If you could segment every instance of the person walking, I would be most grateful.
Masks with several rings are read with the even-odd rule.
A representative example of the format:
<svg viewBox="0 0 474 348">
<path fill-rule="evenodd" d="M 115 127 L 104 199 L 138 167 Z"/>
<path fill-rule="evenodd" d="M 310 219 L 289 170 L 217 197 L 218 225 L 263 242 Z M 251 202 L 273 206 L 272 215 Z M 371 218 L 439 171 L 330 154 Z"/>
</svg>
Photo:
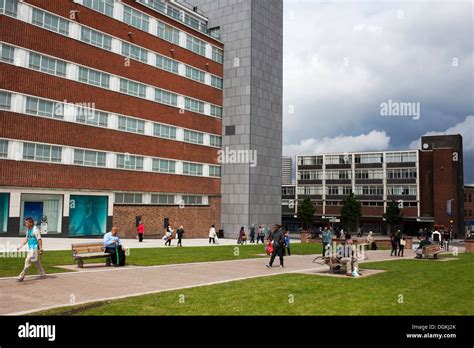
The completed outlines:
<svg viewBox="0 0 474 348">
<path fill-rule="evenodd" d="M 265 227 L 264 225 L 260 225 L 258 232 L 257 241 L 257 245 L 260 239 L 263 245 L 265 242 L 264 243 L 265 231 Z"/>
<path fill-rule="evenodd" d="M 397 233 L 393 232 L 391 234 L 391 246 L 392 248 L 390 257 L 391 256 L 397 256 L 397 250 L 398 244 Z"/>
<path fill-rule="evenodd" d="M 399 245 L 398 256 L 404 257 L 404 250 L 406 243 L 406 241 L 404 236 L 403 233 L 400 237 L 399 241 Z"/>
<path fill-rule="evenodd" d="M 443 239 L 446 252 L 447 251 L 449 251 L 450 234 L 449 230 L 447 229 L 445 229 L 443 233 Z"/>
<path fill-rule="evenodd" d="M 244 227 L 242 226 L 239 232 L 238 241 L 237 239 L 237 244 L 241 244 L 242 246 L 244 243 L 246 244 L 247 237 L 244 230 Z"/>
<path fill-rule="evenodd" d="M 255 243 L 255 226 L 253 223 L 252 226 L 250 228 L 250 243 Z"/>
<path fill-rule="evenodd" d="M 177 245 L 177 247 L 182 247 L 182 239 L 185 232 L 183 226 L 180 226 L 178 230 L 176 231 L 176 235 L 178 240 Z"/>
<path fill-rule="evenodd" d="M 166 229 L 166 234 L 165 232 L 166 239 L 165 246 L 167 245 L 171 247 L 171 242 L 173 238 L 173 230 L 170 224 L 169 223 Z"/>
<path fill-rule="evenodd" d="M 284 237 L 279 225 L 275 225 L 274 224 L 273 231 L 270 235 L 269 239 L 269 243 L 272 243 L 273 249 L 269 264 L 266 265 L 267 268 L 272 268 L 273 263 L 277 255 L 279 256 L 280 264 L 280 268 L 284 268 L 284 258 L 283 254 L 284 242 Z"/>
<path fill-rule="evenodd" d="M 290 245 L 290 241 L 289 232 L 287 229 L 284 234 L 284 255 L 285 257 L 287 252 L 288 256 L 291 256 Z"/>
<path fill-rule="evenodd" d="M 437 243 L 441 245 L 441 234 L 436 228 L 435 230 L 432 234 L 432 241 L 433 243 Z"/>
<path fill-rule="evenodd" d="M 272 229 L 269 223 L 266 228 L 265 235 L 265 240 L 270 240 L 272 232 Z"/>
<path fill-rule="evenodd" d="M 212 240 L 213 244 L 216 244 L 216 238 L 217 236 L 216 232 L 215 225 L 212 225 L 209 231 L 209 243 L 210 245 Z"/>
<path fill-rule="evenodd" d="M 323 256 L 324 258 L 326 256 L 326 252 L 329 251 L 330 246 L 332 241 L 332 231 L 330 230 L 326 227 L 324 227 L 324 229 L 322 233 L 322 248 Z"/>
<path fill-rule="evenodd" d="M 28 245 L 28 249 L 26 259 L 25 257 L 24 267 L 17 279 L 17 281 L 22 282 L 32 263 L 34 263 L 37 269 L 41 279 L 47 278 L 41 263 L 40 256 L 43 255 L 43 245 L 42 241 L 41 234 L 37 226 L 35 226 L 32 217 L 27 217 L 24 222 L 24 226 L 26 227 L 26 237 L 22 242 L 17 248 L 17 252 L 26 244 Z"/>
<path fill-rule="evenodd" d="M 137 226 L 137 231 L 139 242 L 142 242 L 143 241 L 144 231 L 144 225 L 142 221 L 140 221 L 138 227 Z"/>
</svg>

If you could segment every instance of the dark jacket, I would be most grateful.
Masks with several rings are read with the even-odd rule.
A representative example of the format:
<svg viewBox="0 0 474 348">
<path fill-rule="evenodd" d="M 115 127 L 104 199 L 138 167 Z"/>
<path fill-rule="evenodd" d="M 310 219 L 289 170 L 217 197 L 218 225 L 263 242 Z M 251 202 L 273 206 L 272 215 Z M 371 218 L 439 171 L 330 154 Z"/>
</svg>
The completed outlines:
<svg viewBox="0 0 474 348">
<path fill-rule="evenodd" d="M 281 230 L 279 230 L 274 232 L 271 235 L 271 240 L 273 241 L 273 245 L 274 249 L 278 249 L 284 246 L 284 236 Z"/>
<path fill-rule="evenodd" d="M 184 237 L 183 236 L 184 232 L 185 234 L 184 229 L 178 229 L 176 233 L 177 233 L 177 237 L 180 239 Z"/>
</svg>

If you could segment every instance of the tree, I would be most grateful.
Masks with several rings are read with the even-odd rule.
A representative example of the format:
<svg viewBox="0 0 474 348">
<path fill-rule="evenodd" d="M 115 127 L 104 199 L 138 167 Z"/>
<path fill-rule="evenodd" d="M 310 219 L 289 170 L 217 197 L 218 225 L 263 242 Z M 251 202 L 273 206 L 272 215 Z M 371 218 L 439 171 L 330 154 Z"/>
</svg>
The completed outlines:
<svg viewBox="0 0 474 348">
<path fill-rule="evenodd" d="M 391 226 L 395 226 L 397 230 L 399 228 L 398 227 L 401 223 L 403 220 L 403 216 L 399 207 L 398 203 L 394 201 L 388 203 L 386 211 L 384 215 L 383 216 L 385 220 L 389 226 L 389 231 L 387 232 L 391 233 Z"/>
<path fill-rule="evenodd" d="M 341 222 L 344 227 L 350 232 L 355 231 L 359 220 L 361 216 L 362 210 L 361 203 L 357 199 L 353 193 L 349 194 L 342 202 L 341 213 Z"/>
<path fill-rule="evenodd" d="M 312 223 L 314 218 L 314 214 L 315 210 L 313 205 L 309 197 L 306 197 L 301 204 L 302 205 L 298 205 L 298 217 L 302 224 L 303 229 L 306 230 L 309 228 Z"/>
</svg>

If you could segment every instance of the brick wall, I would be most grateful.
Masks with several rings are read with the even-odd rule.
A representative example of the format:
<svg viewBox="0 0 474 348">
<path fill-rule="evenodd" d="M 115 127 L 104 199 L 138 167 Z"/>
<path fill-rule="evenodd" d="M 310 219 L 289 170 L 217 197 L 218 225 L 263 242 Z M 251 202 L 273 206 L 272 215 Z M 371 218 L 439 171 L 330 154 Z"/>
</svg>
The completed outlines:
<svg viewBox="0 0 474 348">
<path fill-rule="evenodd" d="M 3 41 L 18 45 L 27 49 L 38 51 L 65 60 L 71 61 L 92 68 L 169 90 L 220 105 L 222 104 L 222 91 L 213 87 L 191 80 L 138 61 L 129 59 L 125 57 L 55 33 L 8 17 L 3 17 L 0 22 L 3 28 L 0 32 Z M 204 64 L 197 67 L 205 71 L 209 71 Z M 161 47 L 170 46 L 167 44 L 162 44 Z M 12 27 L 16 30 L 6 30 Z M 135 36 L 143 35 L 137 32 Z M 39 36 L 43 40 L 38 40 Z M 188 51 L 192 55 L 197 55 Z M 125 41 L 133 43 L 129 40 Z"/>
<path fill-rule="evenodd" d="M 87 167 L 34 162 L 28 162 L 9 160 L 0 160 L 0 186 L 32 187 L 47 188 L 87 189 L 101 191 L 112 191 L 151 192 L 188 193 L 208 195 L 220 195 L 220 178 L 207 178 L 188 176 L 171 175 L 155 173 Z"/>
<path fill-rule="evenodd" d="M 164 232 L 163 224 L 165 218 L 169 218 L 170 224 L 175 231 L 182 224 L 185 231 L 185 238 L 207 238 L 210 226 L 215 223 L 216 230 L 220 230 L 220 197 L 209 197 L 209 206 L 186 206 L 182 208 L 175 206 L 133 206 L 115 205 L 114 210 L 113 225 L 119 228 L 119 235 L 123 238 L 133 238 L 136 236 L 135 217 L 141 215 L 145 228 L 145 238 L 159 238 L 163 236 Z"/>
<path fill-rule="evenodd" d="M 474 240 L 465 240 L 465 252 L 468 253 L 474 253 Z"/>
<path fill-rule="evenodd" d="M 96 149 L 113 152 L 136 154 L 148 156 L 213 164 L 218 164 L 218 149 L 205 146 L 167 140 L 155 137 L 146 136 L 79 124 L 59 121 L 51 119 L 8 112 L 1 112 L 0 117 L 0 125 L 14 124 L 16 127 L 0 127 L 0 137 L 14 139 L 84 148 Z"/>
<path fill-rule="evenodd" d="M 80 23 L 97 29 L 107 33 L 107 32 L 124 40 L 131 40 L 127 33 L 130 31 L 141 34 L 132 36 L 132 40 L 138 45 L 154 50 L 167 55 L 171 54 L 168 48 L 173 47 L 175 50 L 175 58 L 182 61 L 198 67 L 200 65 L 204 66 L 208 59 L 185 49 L 158 38 L 154 35 L 144 32 L 139 29 L 90 9 L 84 6 L 76 5 L 71 0 L 57 0 L 53 1 L 35 0 L 29 0 L 25 2 L 40 7 L 63 17 L 69 18 L 71 10 L 80 10 L 76 17 L 76 21 Z M 218 47 L 223 48 L 223 44 L 206 35 L 157 12 L 137 3 L 133 0 L 123 0 L 122 2 L 132 7 L 134 7 L 158 19 L 176 27 Z M 218 74 L 219 68 L 222 73 L 222 65 L 216 62 L 214 67 L 211 65 L 213 61 L 209 61 L 209 69 L 217 69 L 213 73 Z"/>
<path fill-rule="evenodd" d="M 202 115 L 187 111 L 181 115 L 179 109 L 147 100 L 69 80 L 27 69 L 6 64 L 1 64 L 2 72 L 0 76 L 0 82 L 3 89 L 9 90 L 32 95 L 42 98 L 47 98 L 60 101 L 67 100 L 68 103 L 94 103 L 96 109 L 121 114 L 133 116 L 152 121 L 161 122 L 200 131 L 218 134 L 222 133 L 222 121 L 217 118 Z M 2 24 L 0 16 L 0 26 Z"/>
</svg>

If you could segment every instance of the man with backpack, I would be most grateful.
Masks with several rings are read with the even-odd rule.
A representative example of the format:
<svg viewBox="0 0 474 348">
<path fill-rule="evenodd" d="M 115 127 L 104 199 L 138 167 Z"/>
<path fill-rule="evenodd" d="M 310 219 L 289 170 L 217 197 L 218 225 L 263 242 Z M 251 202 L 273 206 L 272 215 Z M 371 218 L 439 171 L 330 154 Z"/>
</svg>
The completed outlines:
<svg viewBox="0 0 474 348">
<path fill-rule="evenodd" d="M 276 257 L 278 254 L 280 261 L 280 268 L 284 268 L 284 258 L 283 254 L 284 242 L 284 237 L 283 233 L 280 228 L 280 225 L 274 225 L 273 230 L 269 237 L 270 241 L 271 244 L 272 242 L 273 250 L 269 264 L 266 265 L 267 268 L 271 268 Z"/>
</svg>

